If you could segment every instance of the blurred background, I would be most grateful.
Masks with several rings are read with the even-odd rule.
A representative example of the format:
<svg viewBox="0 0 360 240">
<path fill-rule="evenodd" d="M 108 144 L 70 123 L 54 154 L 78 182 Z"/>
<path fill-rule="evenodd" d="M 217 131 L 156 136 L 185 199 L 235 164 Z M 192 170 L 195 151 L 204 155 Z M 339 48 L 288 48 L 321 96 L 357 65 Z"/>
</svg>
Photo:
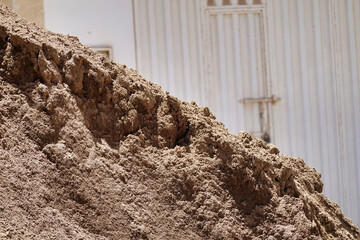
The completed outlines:
<svg viewBox="0 0 360 240">
<path fill-rule="evenodd" d="M 24 18 L 52 31 L 77 36 L 83 44 L 92 47 L 115 61 L 135 69 L 147 79 L 161 85 L 162 89 L 186 101 L 193 101 L 202 106 L 208 106 L 218 119 L 234 134 L 242 130 L 251 132 L 258 137 L 277 145 L 284 154 L 304 158 L 305 162 L 321 172 L 324 185 L 324 193 L 332 200 L 338 203 L 345 214 L 360 227 L 360 34 L 360 0 L 120 0 L 0 0 Z"/>
</svg>

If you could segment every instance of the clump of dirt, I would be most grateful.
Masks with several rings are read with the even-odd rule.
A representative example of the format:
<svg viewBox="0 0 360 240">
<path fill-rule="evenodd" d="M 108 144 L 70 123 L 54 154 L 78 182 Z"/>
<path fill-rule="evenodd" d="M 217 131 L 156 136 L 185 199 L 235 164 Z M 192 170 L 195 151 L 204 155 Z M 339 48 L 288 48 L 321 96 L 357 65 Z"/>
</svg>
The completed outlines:
<svg viewBox="0 0 360 240">
<path fill-rule="evenodd" d="M 77 38 L 52 33 L 20 19 L 2 5 L 0 12 L 0 239 L 322 239 L 358 239 L 360 235 L 359 229 L 348 219 L 343 216 L 337 204 L 330 201 L 321 193 L 323 187 L 319 173 L 306 165 L 302 159 L 282 155 L 276 147 L 243 132 L 235 136 L 229 133 L 206 108 L 184 102 L 162 92 L 159 86 L 146 81 L 133 70 L 123 65 L 118 65 L 80 44 Z"/>
</svg>

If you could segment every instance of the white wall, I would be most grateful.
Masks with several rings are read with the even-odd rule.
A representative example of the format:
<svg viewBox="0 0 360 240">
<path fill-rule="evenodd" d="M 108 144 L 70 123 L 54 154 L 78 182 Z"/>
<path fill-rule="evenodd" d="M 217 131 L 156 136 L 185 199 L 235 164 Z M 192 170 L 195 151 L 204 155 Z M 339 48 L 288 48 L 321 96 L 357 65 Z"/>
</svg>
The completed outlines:
<svg viewBox="0 0 360 240">
<path fill-rule="evenodd" d="M 346 216 L 350 217 L 356 224 L 360 225 L 360 112 L 359 104 L 360 80 L 360 26 L 359 22 L 360 0 L 333 0 L 329 1 L 315 0 L 268 0 L 266 7 L 269 37 L 269 43 L 272 83 L 273 93 L 281 96 L 283 100 L 275 105 L 273 114 L 274 138 L 277 144 L 289 154 L 302 157 L 308 164 L 321 172 L 324 185 L 324 192 L 330 199 L 339 203 Z"/>
<path fill-rule="evenodd" d="M 112 47 L 114 61 L 129 66 L 127 67 L 136 68 L 135 56 L 135 52 L 133 24 L 132 0 L 75 0 L 63 0 L 59 1 L 55 0 L 44 0 L 45 22 L 45 27 L 50 30 L 55 32 L 77 36 L 84 45 L 95 47 Z"/>
<path fill-rule="evenodd" d="M 273 94 L 282 99 L 278 103 L 269 106 L 271 123 L 270 133 L 271 141 L 279 147 L 282 153 L 304 158 L 305 162 L 322 174 L 325 195 L 339 204 L 346 216 L 351 218 L 355 224 L 360 225 L 360 44 L 360 0 L 268 0 L 256 1 L 256 5 L 263 17 L 264 35 L 255 35 L 259 32 L 256 15 L 247 18 L 241 12 L 250 10 L 249 6 L 222 6 L 223 0 L 212 1 L 216 6 L 207 6 L 208 0 L 134 0 L 137 47 L 138 69 L 146 78 L 160 84 L 171 93 L 185 100 L 195 100 L 201 105 L 208 105 L 213 113 L 234 133 L 241 130 L 251 131 L 249 116 L 254 116 L 253 121 L 257 121 L 253 110 L 246 110 L 247 105 L 237 102 L 240 97 L 262 97 L 253 93 L 255 81 L 262 74 L 266 82 L 265 86 L 268 98 Z M 264 56 L 257 56 L 256 46 L 259 39 L 265 42 Z M 262 73 L 258 58 L 265 61 L 266 71 Z M 234 5 L 238 5 L 238 0 L 230 0 Z"/>
<path fill-rule="evenodd" d="M 197 0 L 134 0 L 135 23 L 136 27 L 137 66 L 139 73 L 149 80 L 161 85 L 163 90 L 169 91 L 173 95 L 185 101 L 195 101 L 200 105 L 205 105 L 205 95 L 203 78 L 202 57 L 201 27 L 199 20 L 199 12 L 201 1 Z"/>
</svg>

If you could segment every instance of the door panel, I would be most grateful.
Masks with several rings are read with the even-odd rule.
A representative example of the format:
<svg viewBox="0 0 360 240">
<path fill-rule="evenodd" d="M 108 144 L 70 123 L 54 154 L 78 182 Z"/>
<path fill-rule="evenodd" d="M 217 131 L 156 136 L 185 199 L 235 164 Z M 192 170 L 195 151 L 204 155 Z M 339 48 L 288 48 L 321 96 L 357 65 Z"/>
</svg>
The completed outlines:
<svg viewBox="0 0 360 240">
<path fill-rule="evenodd" d="M 206 78 L 208 85 L 209 97 L 208 101 L 212 110 L 219 120 L 225 123 L 231 132 L 236 133 L 242 130 L 250 131 L 258 137 L 262 137 L 267 140 L 269 135 L 270 127 L 269 110 L 271 103 L 268 99 L 267 87 L 265 54 L 264 45 L 264 35 L 262 23 L 263 16 L 261 11 L 242 11 L 234 10 L 234 12 L 228 11 L 209 11 L 206 15 L 209 30 L 208 35 L 209 48 L 208 61 L 208 69 Z"/>
</svg>

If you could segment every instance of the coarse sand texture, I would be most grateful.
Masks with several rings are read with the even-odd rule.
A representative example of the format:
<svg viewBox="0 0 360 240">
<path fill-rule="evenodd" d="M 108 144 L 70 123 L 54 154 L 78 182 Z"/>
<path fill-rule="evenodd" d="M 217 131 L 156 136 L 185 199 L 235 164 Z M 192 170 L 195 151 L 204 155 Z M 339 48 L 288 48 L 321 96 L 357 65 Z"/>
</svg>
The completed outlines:
<svg viewBox="0 0 360 240">
<path fill-rule="evenodd" d="M 181 101 L 163 92 L 160 87 L 143 79 L 136 71 L 114 63 L 87 47 L 81 45 L 76 37 L 55 34 L 19 18 L 11 11 L 1 4 L 0 9 L 0 239 L 226 239 L 360 239 L 359 229 L 342 214 L 338 205 L 330 201 L 321 193 L 323 186 L 318 172 L 306 165 L 302 159 L 282 155 L 277 148 L 244 132 L 235 135 L 231 134 L 217 121 L 208 108 Z"/>
</svg>

